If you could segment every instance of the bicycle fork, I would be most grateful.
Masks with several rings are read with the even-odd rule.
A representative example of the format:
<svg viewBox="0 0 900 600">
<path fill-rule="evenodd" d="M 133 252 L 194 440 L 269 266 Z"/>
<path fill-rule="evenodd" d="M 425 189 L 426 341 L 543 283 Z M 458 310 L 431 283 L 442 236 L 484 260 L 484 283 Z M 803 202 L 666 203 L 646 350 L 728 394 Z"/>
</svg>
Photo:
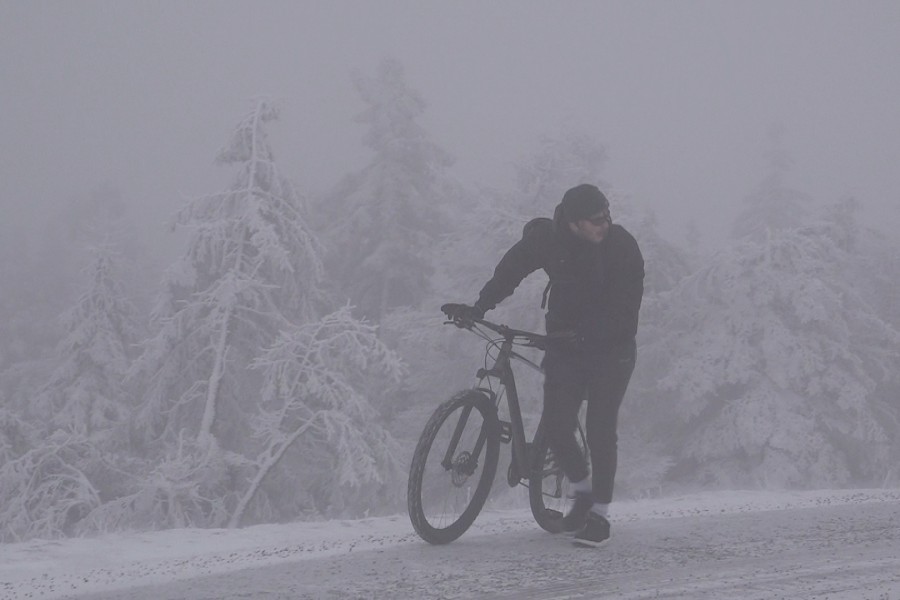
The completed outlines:
<svg viewBox="0 0 900 600">
<path fill-rule="evenodd" d="M 476 470 L 481 452 L 486 442 L 487 436 L 487 431 L 485 427 L 482 427 L 475 445 L 468 457 L 462 455 L 455 460 L 454 459 L 459 442 L 473 408 L 471 405 L 466 405 L 463 409 L 441 463 L 442 467 L 448 471 L 456 469 L 466 476 L 471 476 Z"/>
</svg>

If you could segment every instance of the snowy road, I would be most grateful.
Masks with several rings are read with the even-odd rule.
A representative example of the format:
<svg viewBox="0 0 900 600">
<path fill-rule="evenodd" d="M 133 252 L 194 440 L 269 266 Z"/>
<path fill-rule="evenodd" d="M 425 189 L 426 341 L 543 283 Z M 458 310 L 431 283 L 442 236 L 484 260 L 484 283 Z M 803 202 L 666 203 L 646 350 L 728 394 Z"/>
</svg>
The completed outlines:
<svg viewBox="0 0 900 600">
<path fill-rule="evenodd" d="M 494 520 L 446 547 L 429 546 L 411 535 L 380 540 L 368 537 L 363 550 L 349 545 L 346 552 L 223 573 L 159 585 L 78 596 L 83 599 L 209 600 L 231 598 L 291 599 L 410 598 L 606 598 L 629 599 L 662 598 L 721 599 L 806 598 L 900 600 L 900 501 L 886 501 L 749 512 L 684 514 L 675 518 L 622 519 L 614 522 L 614 540 L 603 549 L 577 549 L 565 538 L 543 533 L 520 514 Z"/>
</svg>

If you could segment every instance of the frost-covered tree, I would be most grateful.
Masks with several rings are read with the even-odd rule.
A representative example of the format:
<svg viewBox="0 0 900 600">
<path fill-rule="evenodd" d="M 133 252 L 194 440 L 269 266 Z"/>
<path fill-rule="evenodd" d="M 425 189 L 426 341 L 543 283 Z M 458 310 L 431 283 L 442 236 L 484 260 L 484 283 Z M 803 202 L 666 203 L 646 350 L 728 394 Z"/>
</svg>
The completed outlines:
<svg viewBox="0 0 900 600">
<path fill-rule="evenodd" d="M 139 336 L 136 311 L 126 296 L 119 279 L 121 275 L 116 252 L 110 245 L 96 248 L 94 259 L 88 270 L 89 286 L 63 318 L 66 334 L 57 349 L 58 365 L 49 376 L 46 383 L 33 400 L 33 405 L 45 431 L 64 430 L 83 436 L 87 440 L 100 441 L 125 422 L 131 407 L 125 381 Z"/>
<path fill-rule="evenodd" d="M 391 477 L 386 489 L 397 489 L 393 441 L 381 428 L 368 402 L 369 384 L 396 375 L 399 363 L 376 339 L 373 328 L 352 318 L 348 308 L 326 316 L 320 248 L 307 223 L 301 199 L 276 168 L 263 126 L 278 115 L 269 102 L 262 100 L 242 122 L 217 160 L 238 166 L 235 181 L 226 191 L 192 201 L 179 214 L 177 223 L 190 229 L 187 252 L 168 272 L 164 292 L 154 316 L 160 329 L 147 345 L 137 371 L 145 387 L 138 423 L 145 424 L 150 461 L 128 492 L 94 510 L 89 517 L 96 529 L 114 529 L 124 525 L 148 527 L 214 526 L 295 518 L 305 512 L 331 513 L 333 506 L 304 502 L 309 497 L 330 494 L 345 501 L 349 513 L 372 499 L 358 490 L 374 491 L 372 482 Z"/>
<path fill-rule="evenodd" d="M 896 301 L 900 292 L 900 241 L 894 236 L 871 229 L 862 229 L 857 222 L 857 215 L 863 206 L 853 198 L 845 198 L 831 208 L 833 223 L 844 225 L 838 231 L 842 233 L 841 237 L 854 262 L 849 274 L 859 290 L 882 318 L 889 322 L 894 328 L 900 330 L 900 304 Z"/>
<path fill-rule="evenodd" d="M 0 465 L 0 542 L 21 541 L 36 537 L 55 538 L 76 533 L 80 522 L 102 503 L 100 491 L 89 475 L 104 468 L 97 445 L 79 435 L 57 430 L 20 456 Z"/>
<path fill-rule="evenodd" d="M 186 253 L 167 271 L 164 291 L 153 316 L 160 329 L 148 343 L 139 365 L 148 378 L 141 411 L 150 434 L 170 445 L 185 430 L 201 444 L 223 443 L 233 447 L 235 440 L 226 438 L 231 428 L 240 428 L 241 419 L 258 401 L 258 381 L 249 380 L 246 369 L 261 349 L 271 343 L 280 329 L 313 313 L 322 278 L 318 243 L 305 223 L 297 193 L 277 169 L 264 126 L 279 115 L 270 101 L 260 100 L 239 125 L 216 159 L 219 164 L 235 166 L 237 173 L 232 184 L 225 191 L 191 200 L 177 215 L 177 224 L 190 232 Z"/>
<path fill-rule="evenodd" d="M 362 141 L 373 154 L 371 161 L 360 171 L 347 176 L 326 199 L 322 211 L 328 246 L 327 264 L 342 293 L 349 297 L 360 314 L 377 321 L 390 310 L 397 307 L 418 305 L 429 291 L 429 278 L 433 270 L 429 260 L 438 237 L 445 229 L 442 207 L 454 193 L 445 171 L 452 161 L 448 154 L 433 142 L 418 121 L 427 106 L 420 95 L 408 87 L 401 64 L 394 60 L 385 60 L 374 77 L 356 76 L 353 82 L 367 108 L 355 119 L 368 127 Z"/>
<path fill-rule="evenodd" d="M 676 454 L 675 477 L 701 484 L 780 486 L 841 485 L 882 480 L 891 463 L 892 447 L 899 432 L 895 413 L 875 391 L 892 374 L 900 336 L 874 313 L 845 275 L 852 258 L 837 241 L 845 236 L 833 221 L 814 226 L 770 231 L 765 240 L 746 239 L 716 255 L 710 263 L 684 280 L 665 297 L 666 318 L 660 329 L 666 333 L 651 349 L 661 378 L 655 424 Z"/>
<path fill-rule="evenodd" d="M 379 422 L 378 416 L 368 397 L 366 386 L 374 374 L 399 381 L 404 372 L 400 359 L 377 338 L 375 327 L 358 321 L 347 306 L 318 320 L 283 331 L 277 340 L 254 364 L 264 372 L 260 411 L 250 423 L 253 434 L 262 444 L 252 480 L 231 517 L 231 526 L 239 526 L 251 503 L 290 514 L 306 511 L 332 515 L 381 508 L 395 498 L 390 495 L 403 487 L 396 485 L 401 470 L 399 447 Z M 271 476 L 276 470 L 282 474 L 278 480 Z"/>
<path fill-rule="evenodd" d="M 748 238 L 763 241 L 770 232 L 797 227 L 806 222 L 810 197 L 806 194 L 790 187 L 786 181 L 792 162 L 783 144 L 784 127 L 776 125 L 769 129 L 768 148 L 765 154 L 768 161 L 768 174 L 753 192 L 744 198 L 742 202 L 743 208 L 735 222 L 732 231 L 734 237 L 738 239 Z"/>
<path fill-rule="evenodd" d="M 116 494 L 120 475 L 115 473 L 113 453 L 125 451 L 124 430 L 131 405 L 124 382 L 137 334 L 134 312 L 119 283 L 116 253 L 108 246 L 95 250 L 95 258 L 87 272 L 89 279 L 87 289 L 64 316 L 66 335 L 58 345 L 54 361 L 57 365 L 30 404 L 26 418 L 3 418 L 0 451 L 7 456 L 0 471 L 0 540 L 25 539 L 36 536 L 53 537 L 75 533 L 86 516 L 100 505 L 103 497 Z"/>
<path fill-rule="evenodd" d="M 321 295 L 322 275 L 319 244 L 307 225 L 298 193 L 276 166 L 264 126 L 279 115 L 269 100 L 259 100 L 238 126 L 216 160 L 237 170 L 232 184 L 222 192 L 191 200 L 178 214 L 176 223 L 189 233 L 186 253 L 168 270 L 162 294 L 153 315 L 158 330 L 148 342 L 137 366 L 144 388 L 139 414 L 148 447 L 166 458 L 156 476 L 161 490 L 176 479 L 185 481 L 184 502 L 203 505 L 203 495 L 222 498 L 224 482 L 245 464 L 240 453 L 251 448 L 244 426 L 259 404 L 261 379 L 249 367 L 262 350 L 274 341 L 279 331 L 314 315 Z M 205 519 L 192 513 L 183 517 L 196 524 L 221 521 L 222 506 L 209 506 Z M 169 501 L 169 511 L 180 510 Z M 158 520 L 173 522 L 164 515 Z"/>
</svg>

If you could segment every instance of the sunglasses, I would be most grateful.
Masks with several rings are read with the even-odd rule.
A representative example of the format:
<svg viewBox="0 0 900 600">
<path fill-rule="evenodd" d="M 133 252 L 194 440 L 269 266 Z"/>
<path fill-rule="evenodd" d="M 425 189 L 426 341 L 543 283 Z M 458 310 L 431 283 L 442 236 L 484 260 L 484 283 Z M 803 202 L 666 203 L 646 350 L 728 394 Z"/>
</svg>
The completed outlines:
<svg viewBox="0 0 900 600">
<path fill-rule="evenodd" d="M 585 219 L 590 223 L 595 226 L 601 226 L 606 223 L 611 224 L 611 216 L 608 210 L 607 210 L 602 213 L 596 215 L 592 217 Z"/>
</svg>

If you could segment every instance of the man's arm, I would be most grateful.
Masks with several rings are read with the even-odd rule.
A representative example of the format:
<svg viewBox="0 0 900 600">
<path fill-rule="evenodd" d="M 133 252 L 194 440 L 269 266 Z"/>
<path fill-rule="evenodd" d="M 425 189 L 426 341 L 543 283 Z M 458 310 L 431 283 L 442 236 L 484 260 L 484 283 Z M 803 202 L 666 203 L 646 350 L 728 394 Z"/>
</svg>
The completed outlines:
<svg viewBox="0 0 900 600">
<path fill-rule="evenodd" d="M 493 276 L 483 287 L 475 304 L 476 307 L 484 311 L 493 309 L 503 300 L 511 295 L 525 277 L 536 270 L 544 266 L 542 258 L 544 254 L 541 250 L 551 232 L 539 230 L 530 231 L 507 251 L 495 268 Z"/>
<path fill-rule="evenodd" d="M 617 265 L 615 269 L 615 276 L 610 285 L 602 312 L 603 314 L 600 325 L 600 341 L 607 347 L 615 346 L 626 342 L 636 337 L 644 287 L 644 261 L 636 240 L 628 233 L 623 230 Z"/>
</svg>

